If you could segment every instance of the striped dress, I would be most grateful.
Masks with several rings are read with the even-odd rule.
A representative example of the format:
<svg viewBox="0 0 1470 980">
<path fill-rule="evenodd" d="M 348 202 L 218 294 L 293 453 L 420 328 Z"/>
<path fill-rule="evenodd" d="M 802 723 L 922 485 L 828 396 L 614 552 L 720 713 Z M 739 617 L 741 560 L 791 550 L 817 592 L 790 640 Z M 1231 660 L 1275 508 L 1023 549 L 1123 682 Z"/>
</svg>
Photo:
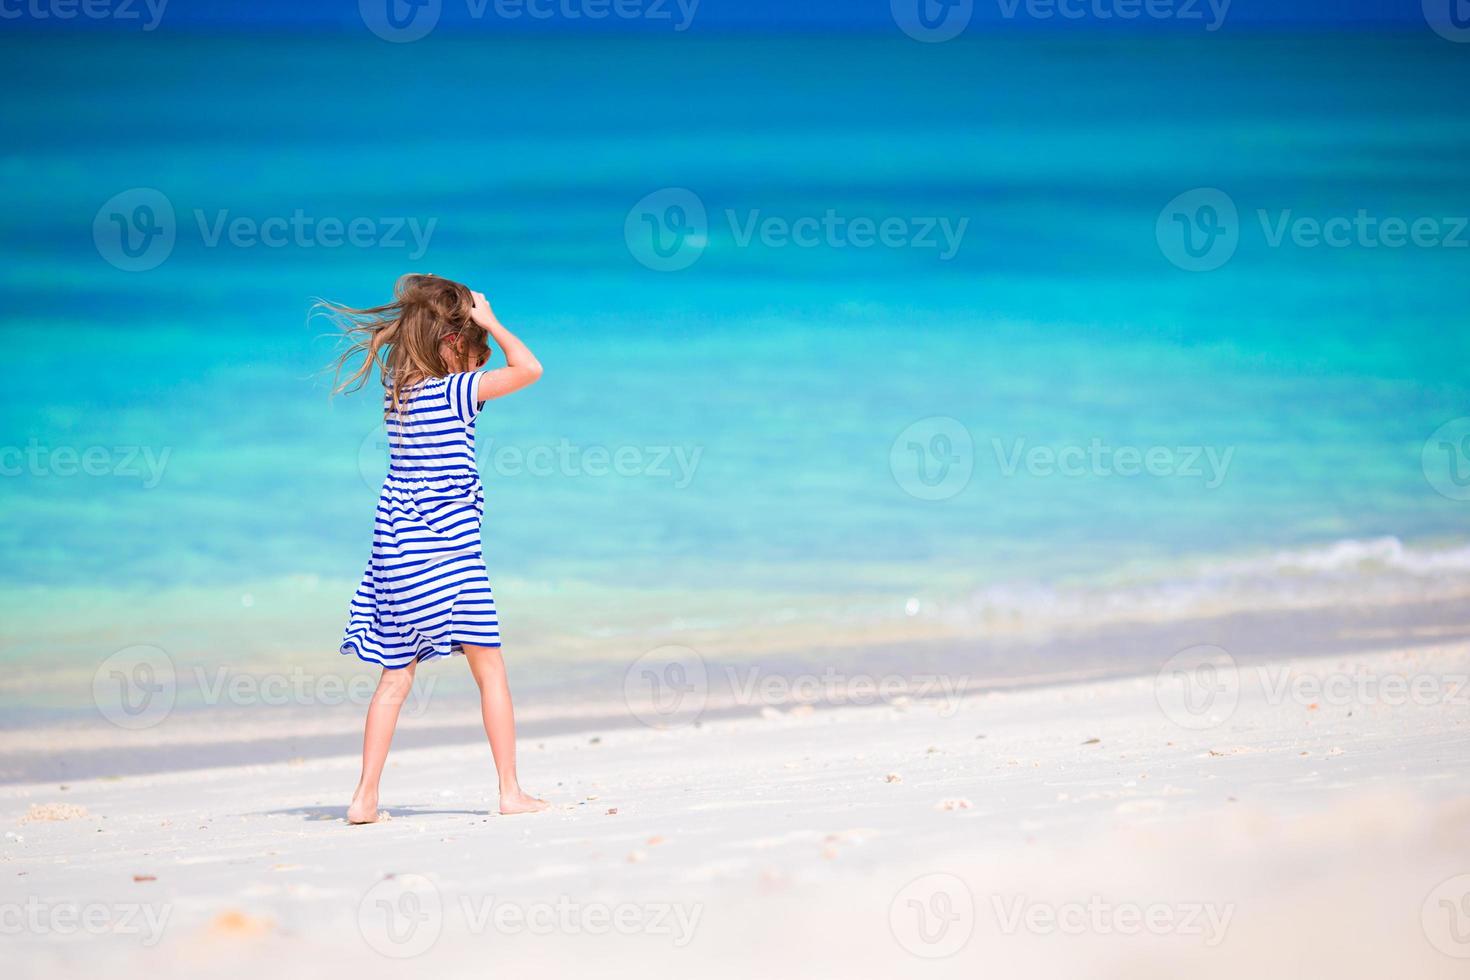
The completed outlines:
<svg viewBox="0 0 1470 980">
<path fill-rule="evenodd" d="M 391 462 L 376 512 L 371 558 L 352 601 L 341 651 L 393 670 L 432 657 L 463 653 L 461 644 L 500 647 L 498 618 L 482 552 L 481 529 L 485 500 L 475 460 L 475 419 L 483 403 L 476 401 L 477 372 L 430 379 L 401 394 L 401 409 L 386 420 Z"/>
</svg>

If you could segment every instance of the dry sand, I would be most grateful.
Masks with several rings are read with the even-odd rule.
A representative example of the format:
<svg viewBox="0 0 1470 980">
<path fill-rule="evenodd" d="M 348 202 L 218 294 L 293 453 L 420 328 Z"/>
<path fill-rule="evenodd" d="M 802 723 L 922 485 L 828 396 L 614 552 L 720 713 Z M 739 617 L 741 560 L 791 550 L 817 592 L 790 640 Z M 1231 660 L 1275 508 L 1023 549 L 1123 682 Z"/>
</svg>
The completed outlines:
<svg viewBox="0 0 1470 980">
<path fill-rule="evenodd" d="M 496 816 L 488 750 L 479 745 L 396 751 L 384 784 L 385 823 L 350 828 L 341 819 L 357 770 L 352 756 L 0 788 L 0 939 L 11 976 L 164 976 L 481 975 L 504 969 L 619 976 L 967 977 L 1467 977 L 1470 966 L 1470 644 L 1306 660 L 1215 675 L 1212 701 L 1162 675 L 865 708 L 799 709 L 662 730 L 631 728 L 526 739 L 522 748 L 523 782 L 557 804 L 548 815 Z"/>
</svg>

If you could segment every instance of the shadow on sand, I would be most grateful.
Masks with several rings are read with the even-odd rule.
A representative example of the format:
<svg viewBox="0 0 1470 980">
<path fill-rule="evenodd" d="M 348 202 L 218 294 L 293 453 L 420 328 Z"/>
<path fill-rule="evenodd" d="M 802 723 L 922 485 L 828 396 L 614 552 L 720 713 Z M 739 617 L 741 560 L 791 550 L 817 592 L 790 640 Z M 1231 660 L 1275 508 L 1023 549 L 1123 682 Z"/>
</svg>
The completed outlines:
<svg viewBox="0 0 1470 980">
<path fill-rule="evenodd" d="M 282 815 L 299 816 L 308 821 L 346 821 L 347 805 L 340 806 L 308 806 L 257 812 L 243 815 L 252 816 L 267 816 Z M 421 805 L 410 805 L 406 806 L 380 807 L 380 812 L 394 819 L 400 819 L 425 816 L 460 815 L 487 817 L 497 815 L 491 810 L 443 809 Z"/>
</svg>

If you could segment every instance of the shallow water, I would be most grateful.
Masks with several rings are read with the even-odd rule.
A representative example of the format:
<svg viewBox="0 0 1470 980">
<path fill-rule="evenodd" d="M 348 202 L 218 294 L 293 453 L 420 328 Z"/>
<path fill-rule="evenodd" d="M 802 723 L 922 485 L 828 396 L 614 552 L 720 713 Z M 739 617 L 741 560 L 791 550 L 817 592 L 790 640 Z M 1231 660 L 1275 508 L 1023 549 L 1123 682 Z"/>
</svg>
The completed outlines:
<svg viewBox="0 0 1470 980">
<path fill-rule="evenodd" d="M 28 672 L 6 690 L 15 702 L 51 670 L 90 670 L 116 648 L 158 642 L 179 658 L 331 660 L 349 592 L 366 558 L 380 462 L 374 394 L 330 400 L 324 375 L 333 345 L 305 315 L 314 296 L 374 304 L 403 271 L 433 271 L 480 287 L 548 365 L 541 385 L 489 408 L 480 424 L 488 557 L 510 636 L 539 642 L 539 664 L 669 643 L 727 634 L 791 645 L 915 618 L 980 630 L 996 616 L 1086 615 L 1122 603 L 1324 601 L 1375 593 L 1416 599 L 1470 575 L 1470 429 L 1435 430 L 1470 413 L 1465 275 L 1470 248 L 1470 117 L 1453 93 L 1466 77 L 1462 48 L 1424 32 L 1385 37 L 999 37 L 923 46 L 892 38 L 435 39 L 397 47 L 350 35 L 0 37 L 6 83 L 42 78 L 47 96 L 0 105 L 4 330 L 13 362 L 1 395 L 8 479 L 0 480 L 6 660 Z M 1234 254 L 1202 272 L 1165 205 L 1194 188 L 1219 188 L 1236 209 Z M 1379 232 L 1316 246 L 1299 219 L 1357 218 L 1428 220 L 1442 244 L 1389 246 Z M 155 268 L 124 250 L 115 224 L 165 212 L 153 188 L 173 211 L 173 245 Z M 1201 242 L 1213 241 L 1198 194 L 1175 209 Z M 322 219 L 360 223 L 363 244 L 335 244 Z M 812 238 L 793 244 L 780 229 L 803 219 Z"/>
</svg>

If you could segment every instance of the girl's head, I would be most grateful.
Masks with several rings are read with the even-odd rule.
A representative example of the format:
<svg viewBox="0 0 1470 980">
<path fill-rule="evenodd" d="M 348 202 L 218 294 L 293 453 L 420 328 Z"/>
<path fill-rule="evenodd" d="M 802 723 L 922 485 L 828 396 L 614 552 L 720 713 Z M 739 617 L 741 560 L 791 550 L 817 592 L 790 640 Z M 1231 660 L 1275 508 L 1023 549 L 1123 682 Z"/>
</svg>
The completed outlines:
<svg viewBox="0 0 1470 980">
<path fill-rule="evenodd" d="M 401 393 L 424 380 L 481 367 L 488 361 L 489 351 L 485 331 L 471 319 L 472 292 L 461 283 L 427 274 L 408 274 L 397 280 L 394 302 L 379 307 L 359 309 L 321 301 L 317 306 L 341 326 L 350 344 L 336 362 L 336 392 L 360 389 L 376 364 L 394 411 L 398 410 Z M 343 373 L 359 354 L 365 355 L 361 365 L 343 381 Z"/>
</svg>

